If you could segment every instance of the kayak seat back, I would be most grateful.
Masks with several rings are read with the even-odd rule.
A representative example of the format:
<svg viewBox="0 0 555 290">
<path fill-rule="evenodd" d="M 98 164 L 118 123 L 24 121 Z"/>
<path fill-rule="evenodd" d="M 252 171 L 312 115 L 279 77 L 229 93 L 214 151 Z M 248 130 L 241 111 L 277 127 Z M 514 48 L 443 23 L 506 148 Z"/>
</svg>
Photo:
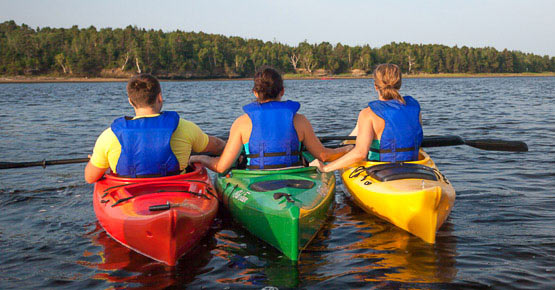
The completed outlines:
<svg viewBox="0 0 555 290">
<path fill-rule="evenodd" d="M 309 180 L 295 179 L 284 179 L 282 180 L 271 180 L 261 181 L 253 183 L 249 186 L 250 189 L 259 192 L 263 192 L 272 191 L 288 187 L 292 188 L 305 189 L 311 189 L 315 184 L 314 182 Z"/>
<path fill-rule="evenodd" d="M 417 164 L 403 163 L 390 163 L 386 164 L 382 164 L 373 166 L 367 169 L 368 175 L 373 178 L 381 182 L 391 181 L 395 180 L 406 179 L 422 179 L 426 180 L 439 181 L 438 176 L 432 168 L 425 166 Z"/>
</svg>

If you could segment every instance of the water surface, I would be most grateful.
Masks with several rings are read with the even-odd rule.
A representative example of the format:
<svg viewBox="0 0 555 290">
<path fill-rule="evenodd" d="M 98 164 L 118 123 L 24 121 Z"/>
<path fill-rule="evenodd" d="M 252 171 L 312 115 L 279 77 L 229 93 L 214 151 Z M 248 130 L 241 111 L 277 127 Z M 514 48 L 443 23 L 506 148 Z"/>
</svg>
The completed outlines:
<svg viewBox="0 0 555 290">
<path fill-rule="evenodd" d="M 181 259 L 176 268 L 168 267 L 128 250 L 107 236 L 97 223 L 92 206 L 92 185 L 85 184 L 83 177 L 84 164 L 2 170 L 0 179 L 0 289 L 57 287 L 70 288 L 150 287 L 233 288 L 274 286 L 281 288 L 421 288 L 444 289 L 448 287 L 546 289 L 555 287 L 555 148 L 555 77 L 537 78 L 409 79 L 403 81 L 402 93 L 412 95 L 421 102 L 425 135 L 459 135 L 465 138 L 496 138 L 526 141 L 531 149 L 527 154 L 486 151 L 464 146 L 433 148 L 427 150 L 458 192 L 455 206 L 444 226 L 439 230 L 436 245 L 430 245 L 385 222 L 362 211 L 348 199 L 339 185 L 334 209 L 323 229 L 304 252 L 298 265 L 292 264 L 276 251 L 244 230 L 222 210 L 209 234 L 195 250 Z M 57 83 L 53 84 L 0 84 L 0 161 L 35 161 L 45 159 L 82 158 L 91 152 L 96 138 L 116 117 L 133 114 L 127 102 L 124 83 Z M 354 126 L 359 110 L 376 97 L 370 80 L 286 80 L 286 98 L 302 102 L 301 112 L 309 118 L 318 136 L 347 135 Z M 226 136 L 232 121 L 241 114 L 241 107 L 252 100 L 252 81 L 205 81 L 201 82 L 162 82 L 165 109 L 178 111 L 183 117 L 196 123 L 205 131 L 218 136 Z"/>
</svg>

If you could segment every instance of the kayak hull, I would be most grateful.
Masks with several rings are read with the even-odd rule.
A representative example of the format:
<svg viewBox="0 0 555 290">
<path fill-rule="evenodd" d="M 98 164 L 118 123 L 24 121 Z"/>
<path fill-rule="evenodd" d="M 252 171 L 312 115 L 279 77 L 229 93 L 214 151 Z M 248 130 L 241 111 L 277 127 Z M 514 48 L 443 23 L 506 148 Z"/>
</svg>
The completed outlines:
<svg viewBox="0 0 555 290">
<path fill-rule="evenodd" d="M 291 260 L 298 261 L 301 252 L 316 235 L 325 222 L 334 199 L 335 189 L 335 176 L 330 173 L 318 173 L 314 167 L 299 168 L 276 170 L 232 170 L 229 174 L 216 176 L 215 183 L 219 197 L 234 219 L 255 236 L 276 248 Z"/>
<path fill-rule="evenodd" d="M 439 171 L 429 155 L 421 151 L 419 161 L 401 163 L 419 165 L 418 170 L 425 171 L 424 177 L 414 176 L 396 179 L 393 175 L 388 178 L 393 180 L 383 180 L 371 173 L 373 168 L 380 165 L 389 164 L 384 162 L 360 162 L 348 168 L 341 170 L 341 176 L 343 183 L 351 198 L 357 205 L 367 212 L 375 215 L 405 230 L 429 243 L 435 243 L 436 233 L 447 218 L 454 204 L 456 195 L 453 187 L 447 179 Z M 390 173 L 397 171 L 397 174 L 406 174 L 403 165 L 391 165 Z M 436 177 L 433 181 L 432 175 Z"/>
<path fill-rule="evenodd" d="M 123 245 L 141 254 L 171 266 L 176 265 L 178 259 L 192 249 L 206 233 L 217 213 L 218 201 L 214 194 L 213 186 L 204 167 L 196 165 L 194 171 L 186 174 L 166 177 L 152 178 L 123 178 L 108 174 L 96 183 L 93 196 L 93 204 L 96 216 L 100 224 L 111 237 Z M 150 206 L 163 206 L 169 203 L 168 209 L 152 211 Z"/>
</svg>

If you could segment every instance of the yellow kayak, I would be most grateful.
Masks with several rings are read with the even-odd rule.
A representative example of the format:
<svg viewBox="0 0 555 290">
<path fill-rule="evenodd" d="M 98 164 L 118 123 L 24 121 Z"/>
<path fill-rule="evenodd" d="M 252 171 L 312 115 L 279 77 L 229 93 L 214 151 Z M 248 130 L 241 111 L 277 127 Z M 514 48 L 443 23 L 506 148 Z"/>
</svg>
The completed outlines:
<svg viewBox="0 0 555 290">
<path fill-rule="evenodd" d="M 351 167 L 341 170 L 341 176 L 345 187 L 350 194 L 353 201 L 367 212 L 382 218 L 420 238 L 429 243 L 435 243 L 436 232 L 444 222 L 452 209 L 455 199 L 455 190 L 446 178 L 441 174 L 428 154 L 420 150 L 420 160 L 411 162 L 398 163 L 376 162 L 366 161 L 355 164 Z"/>
</svg>

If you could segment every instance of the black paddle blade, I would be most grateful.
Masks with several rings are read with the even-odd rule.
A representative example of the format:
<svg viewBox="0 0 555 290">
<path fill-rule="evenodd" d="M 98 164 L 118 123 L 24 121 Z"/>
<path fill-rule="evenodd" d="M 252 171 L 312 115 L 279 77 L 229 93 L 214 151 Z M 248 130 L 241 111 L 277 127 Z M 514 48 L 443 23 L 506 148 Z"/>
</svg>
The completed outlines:
<svg viewBox="0 0 555 290">
<path fill-rule="evenodd" d="M 521 141 L 509 141 L 490 139 L 477 139 L 473 140 L 465 140 L 466 145 L 485 150 L 498 151 L 523 152 L 527 152 L 528 148 L 527 144 Z"/>
</svg>

